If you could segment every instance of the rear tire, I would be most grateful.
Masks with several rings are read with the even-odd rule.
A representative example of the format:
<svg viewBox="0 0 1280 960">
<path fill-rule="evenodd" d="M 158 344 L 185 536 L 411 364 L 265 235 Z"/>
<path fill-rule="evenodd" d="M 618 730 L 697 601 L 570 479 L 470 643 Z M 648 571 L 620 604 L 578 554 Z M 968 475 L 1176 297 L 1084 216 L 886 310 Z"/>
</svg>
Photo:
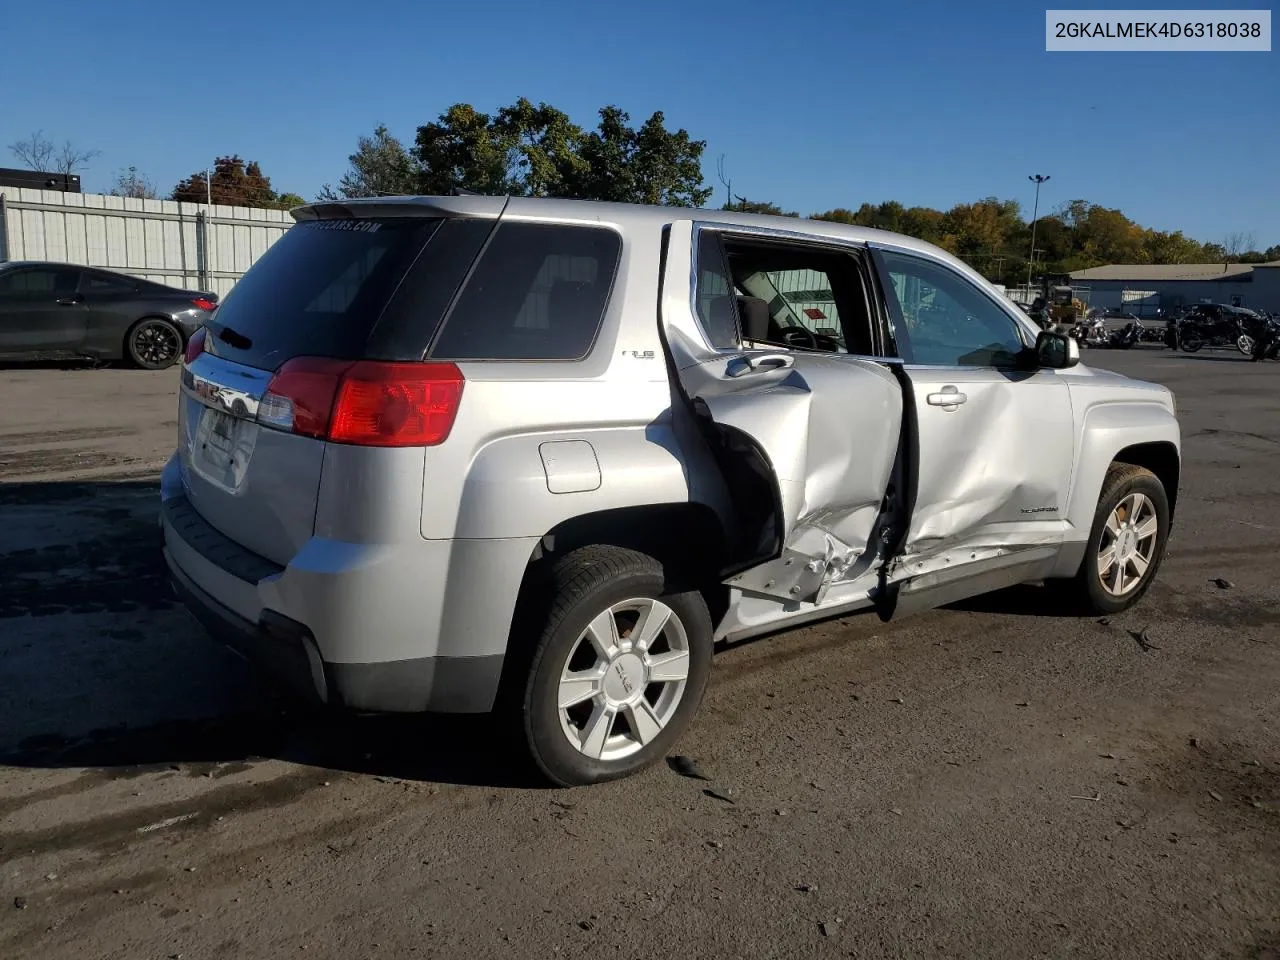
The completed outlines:
<svg viewBox="0 0 1280 960">
<path fill-rule="evenodd" d="M 1160 480 L 1150 470 L 1130 464 L 1113 463 L 1105 477 L 1081 568 L 1072 580 L 1063 582 L 1063 589 L 1082 612 L 1092 614 L 1115 614 L 1128 609 L 1140 601 L 1150 587 L 1163 560 L 1170 527 L 1170 518 L 1167 494 Z"/>
<path fill-rule="evenodd" d="M 185 343 L 181 332 L 171 321 L 162 318 L 148 317 L 140 320 L 131 327 L 125 338 L 125 355 L 132 365 L 141 369 L 156 370 L 166 369 L 181 360 Z"/>
<path fill-rule="evenodd" d="M 626 777 L 662 759 L 691 722 L 704 694 L 712 657 L 713 631 L 707 605 L 698 591 L 667 592 L 661 563 L 644 554 L 613 546 L 589 546 L 572 551 L 553 565 L 549 577 L 548 608 L 542 617 L 524 684 L 520 710 L 526 748 L 543 776 L 559 786 L 583 785 Z"/>
</svg>

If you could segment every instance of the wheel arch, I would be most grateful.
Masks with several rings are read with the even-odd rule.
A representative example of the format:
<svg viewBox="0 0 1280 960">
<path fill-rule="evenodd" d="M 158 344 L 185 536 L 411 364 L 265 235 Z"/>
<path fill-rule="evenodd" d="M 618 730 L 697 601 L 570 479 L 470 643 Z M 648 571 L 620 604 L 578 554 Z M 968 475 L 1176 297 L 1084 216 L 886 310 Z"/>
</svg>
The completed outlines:
<svg viewBox="0 0 1280 960">
<path fill-rule="evenodd" d="M 1180 429 L 1174 413 L 1161 403 L 1125 401 L 1096 404 L 1086 411 L 1079 440 L 1078 453 L 1067 505 L 1068 534 L 1053 577 L 1073 577 L 1080 566 L 1091 531 L 1098 501 L 1109 470 L 1114 463 L 1128 463 L 1150 469 L 1165 487 L 1172 518 L 1180 481 Z"/>
<path fill-rule="evenodd" d="M 1174 519 L 1180 476 L 1180 454 L 1176 445 L 1166 440 L 1131 444 L 1118 451 L 1111 462 L 1129 464 L 1150 470 L 1160 481 L 1165 490 L 1168 501 L 1170 522 Z"/>
<path fill-rule="evenodd" d="M 590 512 L 567 518 L 554 526 L 540 539 L 531 556 L 525 580 L 526 585 L 536 579 L 536 569 L 577 548 L 592 545 L 622 547 L 650 556 L 662 564 L 668 585 L 678 590 L 697 590 L 703 593 L 716 623 L 727 606 L 728 591 L 719 579 L 729 558 L 729 537 L 721 518 L 710 505 L 695 501 L 684 501 L 627 506 Z"/>
<path fill-rule="evenodd" d="M 1172 411 L 1162 403 L 1121 401 L 1095 404 L 1087 409 L 1083 418 L 1074 475 L 1067 506 L 1067 519 L 1075 530 L 1075 539 L 1087 540 L 1106 474 L 1113 462 L 1128 462 L 1153 470 L 1165 486 L 1171 505 L 1175 502 L 1180 474 L 1180 428 Z"/>
<path fill-rule="evenodd" d="M 696 590 L 702 594 L 710 615 L 713 633 L 728 609 L 729 591 L 716 577 L 728 554 L 728 536 L 720 517 L 710 505 L 695 501 L 680 501 L 616 507 L 582 513 L 561 520 L 537 540 L 529 556 L 513 606 L 496 702 L 508 710 L 521 687 L 534 651 L 534 633 L 527 625 L 542 623 L 553 605 L 552 568 L 557 559 L 584 546 L 610 546 L 633 550 L 653 557 L 662 564 L 667 584 L 681 590 Z"/>
</svg>

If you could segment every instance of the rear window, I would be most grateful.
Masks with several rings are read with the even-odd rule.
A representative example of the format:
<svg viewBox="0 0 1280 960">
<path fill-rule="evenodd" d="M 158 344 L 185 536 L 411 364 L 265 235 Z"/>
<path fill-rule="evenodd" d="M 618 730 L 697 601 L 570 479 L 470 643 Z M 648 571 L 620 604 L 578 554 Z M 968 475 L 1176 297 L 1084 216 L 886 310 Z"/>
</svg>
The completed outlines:
<svg viewBox="0 0 1280 960">
<path fill-rule="evenodd" d="M 449 315 L 431 351 L 432 358 L 454 360 L 578 360 L 588 355 L 598 332 L 616 271 L 622 245 L 618 233 L 606 228 L 569 225 L 513 222 L 500 224 Z"/>
<path fill-rule="evenodd" d="M 292 357 L 306 355 L 347 359 L 367 356 L 371 334 L 399 285 L 441 223 L 439 219 L 409 217 L 381 219 L 343 219 L 300 221 L 272 246 L 235 285 L 214 314 L 206 349 L 215 355 L 262 369 L 274 369 Z M 418 356 L 435 326 L 431 324 L 421 339 Z"/>
</svg>

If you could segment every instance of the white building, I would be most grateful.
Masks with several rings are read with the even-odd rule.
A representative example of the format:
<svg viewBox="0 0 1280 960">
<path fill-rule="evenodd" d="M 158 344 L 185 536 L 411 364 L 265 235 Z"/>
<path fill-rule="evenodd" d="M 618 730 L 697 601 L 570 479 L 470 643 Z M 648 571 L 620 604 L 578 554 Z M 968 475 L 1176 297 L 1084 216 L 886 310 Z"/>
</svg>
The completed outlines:
<svg viewBox="0 0 1280 960">
<path fill-rule="evenodd" d="M 1071 272 L 1072 284 L 1090 288 L 1089 306 L 1122 309 L 1141 316 L 1206 301 L 1260 309 L 1280 314 L 1280 260 L 1262 264 L 1109 265 Z"/>
</svg>

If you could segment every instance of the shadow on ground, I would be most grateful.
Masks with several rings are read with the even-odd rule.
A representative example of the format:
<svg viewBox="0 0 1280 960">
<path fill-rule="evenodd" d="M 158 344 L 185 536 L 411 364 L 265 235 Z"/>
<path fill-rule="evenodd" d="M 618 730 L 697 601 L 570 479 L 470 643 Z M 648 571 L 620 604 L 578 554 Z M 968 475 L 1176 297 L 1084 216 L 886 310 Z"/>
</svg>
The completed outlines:
<svg viewBox="0 0 1280 960">
<path fill-rule="evenodd" d="M 1024 584 L 969 598 L 947 606 L 941 609 L 1004 615 L 1045 618 L 1085 619 L 1097 615 L 1081 611 L 1078 603 L 1073 603 L 1071 596 L 1064 591 L 1039 584 Z"/>
<path fill-rule="evenodd" d="M 1179 353 L 1166 355 L 1166 359 L 1189 361 L 1235 363 L 1252 363 L 1251 358 L 1237 352 L 1233 355 L 1212 355 Z"/>
<path fill-rule="evenodd" d="M 55 371 L 78 370 L 87 370 L 122 365 L 121 361 L 107 361 L 82 357 L 60 357 L 44 356 L 42 357 L 0 357 L 0 371 L 36 371 L 51 370 Z"/>
<path fill-rule="evenodd" d="M 493 786 L 530 786 L 537 783 L 490 717 L 353 716 L 295 703 L 254 670 L 214 645 L 177 602 L 168 582 L 157 524 L 158 486 L 155 480 L 122 482 L 0 483 L 0 507 L 20 546 L 0 553 L 0 729 L 37 731 L 15 743 L 0 736 L 0 763 L 21 767 L 143 770 L 156 767 L 238 764 L 270 758 L 337 770 L 407 779 Z M 70 690 L 89 702 L 87 721 L 72 731 L 56 700 Z M 144 722 L 122 723 L 109 707 L 122 703 L 143 711 Z M 207 715 L 190 719 L 192 701 L 208 701 Z M 189 715 L 174 716 L 177 704 Z"/>
</svg>

